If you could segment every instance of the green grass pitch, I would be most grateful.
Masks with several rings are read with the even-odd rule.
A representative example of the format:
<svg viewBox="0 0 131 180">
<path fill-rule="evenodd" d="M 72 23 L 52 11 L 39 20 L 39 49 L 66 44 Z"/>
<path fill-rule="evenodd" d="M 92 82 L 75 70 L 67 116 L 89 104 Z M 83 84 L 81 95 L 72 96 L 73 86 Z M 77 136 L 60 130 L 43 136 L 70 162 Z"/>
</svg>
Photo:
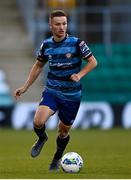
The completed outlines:
<svg viewBox="0 0 131 180">
<path fill-rule="evenodd" d="M 69 143 L 65 152 L 74 151 L 80 154 L 84 161 L 84 167 L 79 173 L 75 174 L 71 174 L 65 173 L 61 170 L 58 172 L 49 172 L 48 169 L 51 160 L 55 149 L 55 142 L 57 131 L 48 131 L 49 139 L 43 149 L 41 153 L 38 157 L 34 159 L 30 157 L 30 150 L 33 143 L 36 137 L 33 131 L 22 130 L 18 131 L 6 129 L 0 129 L 0 178 L 6 179 L 10 178 L 21 179 L 106 179 L 127 179 L 125 178 L 131 179 L 131 130 L 115 129 L 104 131 L 99 130 L 95 129 L 85 130 L 70 130 L 71 139 Z"/>
</svg>

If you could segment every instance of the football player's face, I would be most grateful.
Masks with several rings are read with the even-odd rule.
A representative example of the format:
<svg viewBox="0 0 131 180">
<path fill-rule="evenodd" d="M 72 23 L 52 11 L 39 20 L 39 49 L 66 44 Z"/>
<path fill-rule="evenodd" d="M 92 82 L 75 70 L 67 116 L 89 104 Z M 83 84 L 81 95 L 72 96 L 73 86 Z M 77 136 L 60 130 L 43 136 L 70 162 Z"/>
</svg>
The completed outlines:
<svg viewBox="0 0 131 180">
<path fill-rule="evenodd" d="M 65 37 L 67 29 L 67 18 L 64 16 L 60 16 L 62 17 L 53 17 L 53 18 L 50 23 L 50 25 L 53 35 L 59 38 Z"/>
</svg>

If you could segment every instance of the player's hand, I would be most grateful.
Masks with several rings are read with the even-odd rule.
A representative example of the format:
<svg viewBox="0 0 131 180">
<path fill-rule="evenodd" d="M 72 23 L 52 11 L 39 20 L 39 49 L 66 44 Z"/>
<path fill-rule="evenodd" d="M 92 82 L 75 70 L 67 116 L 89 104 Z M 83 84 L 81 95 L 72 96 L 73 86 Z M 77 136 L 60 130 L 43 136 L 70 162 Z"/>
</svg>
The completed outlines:
<svg viewBox="0 0 131 180">
<path fill-rule="evenodd" d="M 16 100 L 20 98 L 21 95 L 27 91 L 28 90 L 24 87 L 19 87 L 21 88 L 16 89 L 14 93 L 14 98 L 15 96 Z"/>
<path fill-rule="evenodd" d="M 79 75 L 77 74 L 72 74 L 70 78 L 72 81 L 78 82 L 80 79 Z"/>
</svg>

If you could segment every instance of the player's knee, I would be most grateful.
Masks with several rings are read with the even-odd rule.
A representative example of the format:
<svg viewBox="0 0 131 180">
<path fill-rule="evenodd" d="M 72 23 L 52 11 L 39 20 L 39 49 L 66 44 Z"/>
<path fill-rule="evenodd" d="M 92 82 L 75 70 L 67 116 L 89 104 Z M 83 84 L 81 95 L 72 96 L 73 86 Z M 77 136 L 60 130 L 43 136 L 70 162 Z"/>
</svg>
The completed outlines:
<svg viewBox="0 0 131 180">
<path fill-rule="evenodd" d="M 39 129 L 43 127 L 43 123 L 39 120 L 40 119 L 34 118 L 34 127 Z"/>
<path fill-rule="evenodd" d="M 68 136 L 68 130 L 63 129 L 59 129 L 58 133 L 60 138 L 64 138 Z"/>
</svg>

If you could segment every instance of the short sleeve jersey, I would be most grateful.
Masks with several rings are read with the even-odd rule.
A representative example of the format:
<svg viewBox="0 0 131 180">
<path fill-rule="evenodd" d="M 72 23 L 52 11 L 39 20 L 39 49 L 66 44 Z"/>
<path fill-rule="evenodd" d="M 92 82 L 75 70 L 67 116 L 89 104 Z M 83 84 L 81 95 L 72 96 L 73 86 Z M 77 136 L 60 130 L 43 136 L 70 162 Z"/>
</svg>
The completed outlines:
<svg viewBox="0 0 131 180">
<path fill-rule="evenodd" d="M 38 54 L 37 60 L 44 63 L 48 61 L 49 63 L 49 72 L 47 78 L 47 82 L 46 87 L 52 90 L 57 91 L 58 91 L 67 95 L 71 93 L 72 95 L 74 92 L 74 96 L 77 92 L 81 91 L 81 84 L 79 80 L 79 82 L 75 82 L 70 79 L 70 76 L 75 73 L 78 73 L 81 69 L 82 59 L 84 59 L 89 58 L 92 54 L 92 53 L 86 43 L 78 38 L 73 36 L 69 36 L 67 35 L 63 40 L 59 42 L 55 42 L 53 38 L 54 37 L 51 37 L 43 41 Z"/>
</svg>

